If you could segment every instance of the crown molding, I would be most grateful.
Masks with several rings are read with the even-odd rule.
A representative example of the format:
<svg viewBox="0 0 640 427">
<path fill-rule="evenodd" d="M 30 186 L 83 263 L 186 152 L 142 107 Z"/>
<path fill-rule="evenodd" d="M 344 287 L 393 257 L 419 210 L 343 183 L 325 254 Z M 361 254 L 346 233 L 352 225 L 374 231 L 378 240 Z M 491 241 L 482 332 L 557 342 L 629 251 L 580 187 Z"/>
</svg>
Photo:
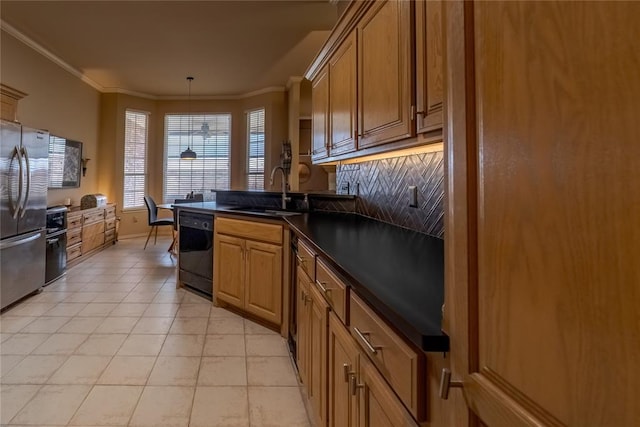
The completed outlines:
<svg viewBox="0 0 640 427">
<path fill-rule="evenodd" d="M 158 96 L 116 87 L 104 87 L 85 75 L 79 70 L 69 64 L 32 39 L 22 33 L 4 20 L 0 19 L 0 29 L 4 31 L 63 69 L 101 93 L 115 93 L 128 95 L 153 100 L 187 100 L 188 96 Z M 242 94 L 232 95 L 214 95 L 192 96 L 191 99 L 198 100 L 235 100 L 248 98 L 267 93 L 280 92 L 285 92 L 287 87 L 281 86 L 272 86 Z"/>
<path fill-rule="evenodd" d="M 4 31 L 12 36 L 38 53 L 78 78 L 98 91 L 102 92 L 105 90 L 102 86 L 86 76 L 79 70 L 70 65 L 59 57 L 41 45 L 25 35 L 5 21 L 0 19 L 0 28 Z"/>
</svg>

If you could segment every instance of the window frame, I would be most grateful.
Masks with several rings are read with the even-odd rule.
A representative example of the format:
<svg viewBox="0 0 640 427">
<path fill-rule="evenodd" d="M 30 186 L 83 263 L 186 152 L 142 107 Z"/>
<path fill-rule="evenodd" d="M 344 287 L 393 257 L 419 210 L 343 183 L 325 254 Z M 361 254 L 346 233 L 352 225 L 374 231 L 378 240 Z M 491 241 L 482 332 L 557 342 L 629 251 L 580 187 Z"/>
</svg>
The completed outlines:
<svg viewBox="0 0 640 427">
<path fill-rule="evenodd" d="M 125 122 L 124 130 L 123 159 L 122 206 L 122 211 L 134 211 L 147 209 L 144 202 L 144 197 L 147 193 L 148 185 L 148 170 L 149 138 L 150 112 L 146 111 L 129 108 L 126 108 L 124 120 Z M 127 140 L 128 117 L 129 113 L 144 116 L 145 120 L 144 151 L 144 173 L 126 173 L 127 163 L 127 146 L 129 142 Z M 126 198 L 128 193 L 126 189 L 127 176 L 141 176 L 144 181 L 142 193 L 143 197 L 139 205 L 128 206 L 126 203 Z"/>
</svg>

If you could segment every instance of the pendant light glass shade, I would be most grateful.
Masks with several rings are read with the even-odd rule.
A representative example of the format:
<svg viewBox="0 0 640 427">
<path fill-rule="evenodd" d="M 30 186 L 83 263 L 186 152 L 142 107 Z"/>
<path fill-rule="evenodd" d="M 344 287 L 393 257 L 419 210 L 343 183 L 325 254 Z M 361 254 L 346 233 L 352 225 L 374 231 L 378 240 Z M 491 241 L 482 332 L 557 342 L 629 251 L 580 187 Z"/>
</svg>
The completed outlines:
<svg viewBox="0 0 640 427">
<path fill-rule="evenodd" d="M 197 158 L 197 154 L 189 147 L 193 141 L 193 136 L 191 108 L 191 84 L 194 78 L 192 77 L 187 77 L 189 90 L 188 100 L 189 110 L 189 139 L 190 141 L 186 150 L 183 151 L 180 155 L 180 160 L 193 160 Z"/>
</svg>

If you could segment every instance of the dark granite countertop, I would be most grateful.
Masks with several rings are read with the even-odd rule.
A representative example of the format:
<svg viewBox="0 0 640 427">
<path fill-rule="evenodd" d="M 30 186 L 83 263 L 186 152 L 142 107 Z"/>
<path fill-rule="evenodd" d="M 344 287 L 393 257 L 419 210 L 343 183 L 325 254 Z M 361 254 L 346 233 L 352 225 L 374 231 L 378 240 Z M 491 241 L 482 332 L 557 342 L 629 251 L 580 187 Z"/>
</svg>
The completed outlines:
<svg viewBox="0 0 640 427">
<path fill-rule="evenodd" d="M 293 230 L 300 236 L 311 242 L 315 248 L 349 283 L 356 292 L 361 297 L 410 341 L 425 351 L 449 351 L 449 338 L 441 329 L 442 305 L 444 301 L 444 242 L 440 239 L 354 214 L 345 214 L 314 212 L 286 218 Z"/>
</svg>

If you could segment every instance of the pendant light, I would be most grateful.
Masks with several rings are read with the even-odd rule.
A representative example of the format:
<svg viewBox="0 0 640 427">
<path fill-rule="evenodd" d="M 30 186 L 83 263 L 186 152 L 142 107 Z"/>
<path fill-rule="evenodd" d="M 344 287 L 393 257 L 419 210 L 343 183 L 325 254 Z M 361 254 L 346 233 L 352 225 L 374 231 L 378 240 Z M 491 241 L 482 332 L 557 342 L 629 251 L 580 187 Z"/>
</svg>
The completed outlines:
<svg viewBox="0 0 640 427">
<path fill-rule="evenodd" d="M 191 84 L 194 79 L 193 77 L 187 77 L 189 90 L 188 100 L 189 110 L 189 141 L 187 149 L 183 151 L 180 155 L 180 160 L 193 160 L 197 158 L 196 153 L 189 147 L 193 142 L 192 114 L 191 113 Z"/>
</svg>

